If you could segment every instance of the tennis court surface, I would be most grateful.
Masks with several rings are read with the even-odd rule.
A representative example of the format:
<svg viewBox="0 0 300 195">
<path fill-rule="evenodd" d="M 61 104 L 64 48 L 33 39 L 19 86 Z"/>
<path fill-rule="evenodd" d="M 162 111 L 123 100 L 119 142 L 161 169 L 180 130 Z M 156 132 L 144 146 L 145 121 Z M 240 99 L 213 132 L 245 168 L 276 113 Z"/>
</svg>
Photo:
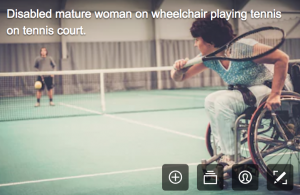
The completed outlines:
<svg viewBox="0 0 300 195">
<path fill-rule="evenodd" d="M 141 80 L 138 81 L 139 87 L 134 87 L 129 80 L 126 90 L 115 90 L 105 81 L 105 90 L 101 90 L 101 76 L 94 77 L 85 75 L 85 82 L 78 82 L 84 77 L 78 75 L 66 76 L 60 75 L 56 76 L 56 93 L 54 97 L 55 106 L 50 106 L 46 93 L 42 98 L 40 107 L 34 107 L 35 100 L 34 91 L 30 83 L 34 83 L 35 75 L 21 77 L 17 76 L 1 78 L 3 82 L 13 83 L 5 89 L 0 102 L 1 107 L 0 138 L 0 195 L 29 195 L 36 194 L 53 195 L 134 194 L 229 194 L 234 193 L 240 195 L 240 191 L 232 191 L 230 186 L 227 190 L 211 192 L 201 192 L 197 190 L 197 165 L 204 159 L 209 158 L 204 139 L 208 119 L 203 108 L 205 97 L 218 88 L 194 88 L 172 87 L 162 90 L 152 86 L 141 87 Z M 178 192 L 162 191 L 162 168 L 163 164 L 189 164 L 189 190 Z M 267 191 L 265 178 L 261 178 L 259 190 L 255 192 L 242 192 L 246 194 L 279 194 Z M 85 86 L 79 83 L 90 84 Z"/>
</svg>

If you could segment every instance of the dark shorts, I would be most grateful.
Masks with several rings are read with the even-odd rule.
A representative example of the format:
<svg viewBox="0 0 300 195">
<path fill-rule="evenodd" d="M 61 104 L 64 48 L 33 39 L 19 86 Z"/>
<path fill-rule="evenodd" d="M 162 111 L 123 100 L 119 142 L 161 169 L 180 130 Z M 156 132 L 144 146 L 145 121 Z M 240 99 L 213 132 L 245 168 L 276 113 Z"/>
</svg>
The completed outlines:
<svg viewBox="0 0 300 195">
<path fill-rule="evenodd" d="M 44 90 L 46 84 L 47 90 L 49 90 L 53 89 L 54 86 L 53 81 L 53 77 L 49 76 L 44 76 L 44 81 L 43 83 L 42 80 L 41 76 L 38 76 L 37 81 L 38 81 L 42 82 L 42 88 L 39 90 Z"/>
</svg>

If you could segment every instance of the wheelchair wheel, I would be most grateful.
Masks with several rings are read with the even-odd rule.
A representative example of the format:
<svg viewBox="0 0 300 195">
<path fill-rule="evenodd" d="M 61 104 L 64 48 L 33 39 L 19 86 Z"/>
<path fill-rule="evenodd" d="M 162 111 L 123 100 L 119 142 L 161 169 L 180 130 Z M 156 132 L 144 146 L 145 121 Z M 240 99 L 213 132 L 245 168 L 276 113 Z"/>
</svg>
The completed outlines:
<svg viewBox="0 0 300 195">
<path fill-rule="evenodd" d="M 300 94 L 288 92 L 283 92 L 281 98 L 281 107 L 271 112 L 263 108 L 265 104 L 265 101 L 259 106 L 252 116 L 248 129 L 248 145 L 252 159 L 258 166 L 261 173 L 267 180 L 268 176 L 273 182 L 278 176 L 274 175 L 272 168 L 276 170 L 276 166 L 282 164 L 286 168 L 285 172 L 291 172 L 290 167 L 285 165 L 289 164 L 293 165 L 293 190 L 300 191 Z M 281 179 L 279 182 L 283 184 L 285 182 Z M 268 165 L 272 166 L 274 167 L 268 167 Z"/>
<path fill-rule="evenodd" d="M 213 156 L 214 154 L 213 147 L 214 141 L 211 134 L 211 129 L 210 124 L 208 124 L 206 132 L 205 139 L 207 149 L 210 156 Z"/>
<path fill-rule="evenodd" d="M 240 119 L 239 123 L 244 123 L 241 125 L 245 125 L 245 127 L 244 129 L 240 130 L 241 131 L 240 138 L 241 141 L 240 146 L 240 150 L 241 156 L 247 158 L 252 156 L 250 155 L 247 143 L 247 126 L 249 126 L 244 124 L 248 123 L 246 121 L 248 120 L 244 119 L 243 121 L 241 120 Z M 220 153 L 220 148 L 217 143 L 216 145 L 215 143 L 216 141 L 213 136 L 211 131 L 211 127 L 210 124 L 208 124 L 205 137 L 206 146 L 209 154 L 211 157 L 214 156 L 214 148 L 217 150 L 216 153 Z"/>
</svg>

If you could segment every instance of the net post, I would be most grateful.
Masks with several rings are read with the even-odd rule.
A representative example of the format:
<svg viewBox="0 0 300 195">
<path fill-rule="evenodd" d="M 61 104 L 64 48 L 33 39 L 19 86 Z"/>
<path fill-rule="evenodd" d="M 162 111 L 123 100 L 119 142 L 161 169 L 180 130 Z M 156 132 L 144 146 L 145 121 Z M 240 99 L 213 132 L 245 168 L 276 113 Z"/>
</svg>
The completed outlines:
<svg viewBox="0 0 300 195">
<path fill-rule="evenodd" d="M 156 40 L 156 49 L 157 67 L 161 67 L 162 66 L 161 61 L 161 50 L 160 41 L 158 40 Z M 157 73 L 157 82 L 158 86 L 157 86 L 159 90 L 163 89 L 162 78 L 162 73 L 163 72 L 159 71 Z"/>
<path fill-rule="evenodd" d="M 153 25 L 155 42 L 155 46 L 156 62 L 156 66 L 158 67 L 162 67 L 162 58 L 161 47 L 161 43 L 159 35 L 159 26 L 157 22 L 158 21 L 154 19 L 153 21 Z M 162 77 L 162 73 L 161 71 L 157 71 L 157 87 L 159 90 L 163 89 Z"/>
<path fill-rule="evenodd" d="M 105 91 L 104 78 L 104 74 L 102 71 L 100 74 L 100 86 L 101 102 L 102 112 L 105 112 L 106 111 L 105 100 Z"/>
</svg>

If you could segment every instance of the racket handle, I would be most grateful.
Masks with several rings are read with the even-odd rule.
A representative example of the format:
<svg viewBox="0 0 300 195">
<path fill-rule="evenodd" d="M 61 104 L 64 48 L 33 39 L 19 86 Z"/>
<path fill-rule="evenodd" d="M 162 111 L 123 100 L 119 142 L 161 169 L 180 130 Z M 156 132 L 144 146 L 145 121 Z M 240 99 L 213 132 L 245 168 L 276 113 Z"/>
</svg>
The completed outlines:
<svg viewBox="0 0 300 195">
<path fill-rule="evenodd" d="M 191 66 L 195 64 L 198 64 L 203 62 L 202 59 L 204 57 L 196 57 L 190 60 L 188 60 L 188 61 L 184 66 L 184 68 Z"/>
<path fill-rule="evenodd" d="M 198 56 L 194 58 L 190 60 L 189 61 L 187 57 L 186 60 L 188 60 L 186 64 L 184 65 L 183 69 L 194 65 L 194 64 L 198 64 L 203 62 L 202 59 L 204 57 L 198 57 Z M 173 68 L 176 70 L 177 70 L 175 67 Z"/>
</svg>

